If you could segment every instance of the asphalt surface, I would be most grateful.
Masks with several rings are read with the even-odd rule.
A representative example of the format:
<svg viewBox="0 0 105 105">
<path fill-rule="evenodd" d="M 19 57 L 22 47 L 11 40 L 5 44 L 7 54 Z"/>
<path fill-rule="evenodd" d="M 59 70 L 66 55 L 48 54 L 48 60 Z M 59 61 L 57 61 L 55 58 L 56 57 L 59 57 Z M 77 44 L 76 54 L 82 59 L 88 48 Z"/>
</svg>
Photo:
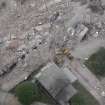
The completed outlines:
<svg viewBox="0 0 105 105">
<path fill-rule="evenodd" d="M 100 104 L 101 105 L 105 105 L 105 96 L 102 96 L 102 92 L 105 91 L 103 86 L 99 80 L 94 76 L 96 75 L 94 75 L 90 72 L 91 71 L 87 69 L 83 64 L 84 63 L 79 62 L 81 61 L 75 60 L 76 61 L 72 62 L 71 67 L 72 67 L 72 71 L 76 76 L 82 85 L 96 98 Z"/>
</svg>

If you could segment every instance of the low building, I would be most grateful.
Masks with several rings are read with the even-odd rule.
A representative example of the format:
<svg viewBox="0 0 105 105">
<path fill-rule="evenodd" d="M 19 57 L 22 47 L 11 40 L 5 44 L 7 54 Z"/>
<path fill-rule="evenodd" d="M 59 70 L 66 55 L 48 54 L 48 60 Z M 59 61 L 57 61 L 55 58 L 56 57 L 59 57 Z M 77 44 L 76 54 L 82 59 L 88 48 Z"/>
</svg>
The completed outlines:
<svg viewBox="0 0 105 105">
<path fill-rule="evenodd" d="M 39 72 L 36 76 L 37 82 L 39 85 L 40 86 L 46 91 L 49 96 L 51 96 L 51 97 L 55 102 L 58 105 L 69 105 L 69 102 L 72 97 L 73 96 L 75 95 L 77 91 L 75 90 L 71 84 L 70 78 L 69 78 L 67 74 L 66 76 L 66 73 L 55 64 L 54 63 L 50 63 L 42 69 L 41 72 Z"/>
<path fill-rule="evenodd" d="M 66 77 L 67 75 L 71 83 L 75 83 L 73 82 L 77 81 L 77 77 L 67 68 L 65 68 L 61 70 L 63 70 L 63 71 L 66 75 Z"/>
<path fill-rule="evenodd" d="M 75 30 L 75 35 L 78 39 L 79 41 L 83 40 L 86 35 L 86 34 L 88 31 L 88 29 L 85 25 L 81 24 L 77 24 Z"/>
</svg>

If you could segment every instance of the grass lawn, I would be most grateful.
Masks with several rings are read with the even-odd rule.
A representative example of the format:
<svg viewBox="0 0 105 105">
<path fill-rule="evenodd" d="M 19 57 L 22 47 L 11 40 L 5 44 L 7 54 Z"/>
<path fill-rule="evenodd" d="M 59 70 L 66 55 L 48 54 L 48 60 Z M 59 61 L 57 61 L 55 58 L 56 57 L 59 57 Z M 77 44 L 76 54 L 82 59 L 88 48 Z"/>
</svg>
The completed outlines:
<svg viewBox="0 0 105 105">
<path fill-rule="evenodd" d="M 88 60 L 87 59 L 84 63 L 87 67 L 89 69 L 98 77 L 104 77 L 105 75 L 105 49 L 104 48 L 100 48 L 97 52 L 91 55 Z"/>
<path fill-rule="evenodd" d="M 30 105 L 34 100 L 38 100 L 38 99 L 40 96 L 40 94 L 38 94 L 38 89 L 35 85 L 30 82 L 25 82 L 20 84 L 16 87 L 15 91 L 16 95 L 17 96 L 19 101 L 24 105 Z"/>
<path fill-rule="evenodd" d="M 78 82 L 76 82 L 72 85 L 76 88 L 74 89 L 77 89 L 78 93 L 74 96 L 72 97 L 71 102 L 72 105 L 100 105 L 98 103 L 90 93 Z"/>
<path fill-rule="evenodd" d="M 41 88 L 37 86 L 37 84 L 29 82 L 30 81 L 25 81 L 27 82 L 24 82 L 18 85 L 15 89 L 15 94 L 18 98 L 18 99 L 21 103 L 23 105 L 30 105 L 34 102 L 37 101 L 41 102 L 48 103 L 52 102 L 51 98 L 40 89 Z"/>
</svg>

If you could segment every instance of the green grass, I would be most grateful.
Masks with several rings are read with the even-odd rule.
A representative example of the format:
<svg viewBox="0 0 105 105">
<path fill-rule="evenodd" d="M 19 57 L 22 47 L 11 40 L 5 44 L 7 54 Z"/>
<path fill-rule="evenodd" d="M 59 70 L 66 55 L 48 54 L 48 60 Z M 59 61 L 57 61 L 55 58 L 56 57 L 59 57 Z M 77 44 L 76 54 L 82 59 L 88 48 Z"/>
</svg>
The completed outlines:
<svg viewBox="0 0 105 105">
<path fill-rule="evenodd" d="M 30 105 L 34 100 L 38 100 L 39 96 L 40 97 L 38 93 L 38 89 L 35 85 L 30 82 L 26 82 L 19 84 L 16 88 L 15 90 L 16 94 L 16 95 L 21 103 L 24 105 Z"/>
<path fill-rule="evenodd" d="M 74 89 L 77 89 L 78 93 L 74 96 L 72 97 L 71 102 L 72 105 L 100 105 L 98 103 L 90 93 L 78 82 L 77 82 L 72 85 L 76 88 Z"/>
<path fill-rule="evenodd" d="M 37 101 L 47 103 L 53 103 L 52 99 L 39 87 L 38 86 L 37 84 L 29 82 L 30 81 L 26 81 L 22 83 L 17 86 L 14 90 L 15 94 L 22 105 L 30 105 L 34 102 L 36 101 L 37 103 Z"/>
<path fill-rule="evenodd" d="M 87 67 L 89 69 L 98 77 L 104 77 L 105 75 L 105 49 L 104 48 L 100 48 L 97 52 L 91 55 L 88 60 L 87 59 L 84 63 Z"/>
</svg>

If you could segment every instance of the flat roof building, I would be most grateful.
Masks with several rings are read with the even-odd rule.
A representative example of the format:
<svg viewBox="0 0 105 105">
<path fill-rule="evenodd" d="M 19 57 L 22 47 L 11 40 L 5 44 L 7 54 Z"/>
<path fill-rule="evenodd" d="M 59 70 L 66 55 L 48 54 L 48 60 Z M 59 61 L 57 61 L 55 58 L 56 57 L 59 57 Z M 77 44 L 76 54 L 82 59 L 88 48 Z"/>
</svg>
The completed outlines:
<svg viewBox="0 0 105 105">
<path fill-rule="evenodd" d="M 75 32 L 75 36 L 77 36 L 79 41 L 84 40 L 82 39 L 86 36 L 86 32 L 87 33 L 89 29 L 83 24 L 77 24 L 77 25 L 75 29 L 76 33 Z"/>
<path fill-rule="evenodd" d="M 64 71 L 57 66 L 57 65 L 53 63 L 50 63 L 42 69 L 41 72 L 39 72 L 36 76 L 38 82 L 48 93 L 52 98 L 56 101 L 57 105 L 69 105 L 69 100 L 70 102 L 71 97 L 75 95 L 77 91 L 75 90 L 71 84 L 70 77 L 69 79 L 68 74 L 67 76 L 65 72 L 64 74 Z"/>
</svg>

